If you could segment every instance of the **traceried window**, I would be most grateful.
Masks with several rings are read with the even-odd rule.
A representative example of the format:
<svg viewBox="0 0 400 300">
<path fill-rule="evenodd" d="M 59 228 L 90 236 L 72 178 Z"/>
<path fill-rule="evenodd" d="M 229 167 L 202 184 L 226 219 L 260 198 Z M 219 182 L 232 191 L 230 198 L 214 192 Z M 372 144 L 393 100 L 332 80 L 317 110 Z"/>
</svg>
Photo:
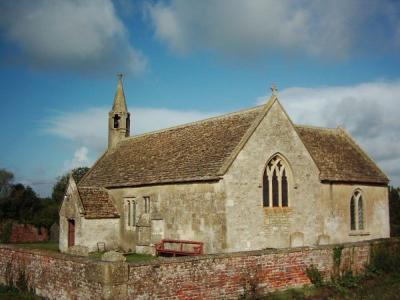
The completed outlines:
<svg viewBox="0 0 400 300">
<path fill-rule="evenodd" d="M 264 172 L 263 179 L 263 207 L 289 207 L 289 192 L 288 173 L 288 168 L 286 164 L 282 158 L 278 155 L 275 155 L 269 162 Z"/>
<path fill-rule="evenodd" d="M 356 190 L 353 194 L 350 201 L 350 226 L 351 230 L 364 230 L 364 207 L 363 198 L 362 194 L 360 190 Z"/>
<path fill-rule="evenodd" d="M 136 203 L 133 197 L 129 199 L 125 199 L 125 212 L 126 228 L 129 229 L 134 229 L 134 226 L 136 226 Z"/>
</svg>

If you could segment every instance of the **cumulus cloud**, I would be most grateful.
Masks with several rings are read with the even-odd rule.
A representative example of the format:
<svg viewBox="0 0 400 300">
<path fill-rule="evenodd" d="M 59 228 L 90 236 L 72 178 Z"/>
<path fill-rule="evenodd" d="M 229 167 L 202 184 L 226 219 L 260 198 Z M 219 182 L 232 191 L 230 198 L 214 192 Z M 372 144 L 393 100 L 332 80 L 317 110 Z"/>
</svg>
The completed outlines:
<svg viewBox="0 0 400 300">
<path fill-rule="evenodd" d="M 88 156 L 88 152 L 89 152 L 88 148 L 84 146 L 83 146 L 81 147 L 80 147 L 75 151 L 72 159 L 64 162 L 65 171 L 68 171 L 75 168 L 83 166 L 87 166 L 91 164 L 91 162 Z"/>
<path fill-rule="evenodd" d="M 278 96 L 283 105 L 295 123 L 330 127 L 343 126 L 350 132 L 355 139 L 389 176 L 395 185 L 400 185 L 400 108 L 399 104 L 400 86 L 400 80 L 395 81 L 384 81 L 364 83 L 352 86 L 345 86 L 310 88 L 293 87 L 281 91 Z M 266 97 L 262 97 L 257 101 L 261 103 L 266 101 Z"/>
<path fill-rule="evenodd" d="M 236 56 L 252 56 L 271 51 L 303 52 L 310 55 L 336 57 L 343 57 L 349 55 L 354 48 L 361 50 L 366 46 L 373 46 L 370 38 L 373 37 L 375 47 L 385 44 L 393 44 L 392 37 L 397 33 L 391 32 L 390 36 L 379 33 L 393 31 L 400 18 L 395 12 L 399 12 L 400 5 L 388 0 L 381 1 L 357 0 L 350 1 L 344 0 L 327 1 L 315 0 L 304 1 L 286 0 L 254 0 L 250 1 L 234 0 L 207 1 L 187 0 L 172 0 L 168 2 L 159 2 L 148 5 L 147 11 L 154 28 L 155 35 L 160 41 L 165 42 L 172 51 L 178 53 L 185 53 L 191 50 L 202 49 L 210 49 Z"/>
<path fill-rule="evenodd" d="M 146 67 L 146 58 L 130 44 L 127 30 L 117 15 L 111 0 L 39 0 L 35 1 L 25 0 L 5 0 L 0 2 L 0 32 L 5 40 L 18 48 L 18 57 L 6 57 L 5 59 L 18 61 L 40 69 L 65 69 L 84 72 L 105 71 L 140 72 Z"/>
<path fill-rule="evenodd" d="M 96 107 L 78 112 L 60 112 L 42 122 L 42 132 L 69 140 L 79 148 L 74 154 L 74 158 L 66 163 L 67 167 L 72 168 L 77 166 L 81 163 L 91 164 L 101 152 L 105 150 L 107 146 L 108 131 L 108 114 L 109 108 L 103 107 Z M 130 109 L 131 113 L 131 134 L 138 134 L 202 119 L 216 115 L 215 113 L 206 113 L 195 111 L 183 111 L 160 108 L 146 108 L 134 107 Z"/>
</svg>

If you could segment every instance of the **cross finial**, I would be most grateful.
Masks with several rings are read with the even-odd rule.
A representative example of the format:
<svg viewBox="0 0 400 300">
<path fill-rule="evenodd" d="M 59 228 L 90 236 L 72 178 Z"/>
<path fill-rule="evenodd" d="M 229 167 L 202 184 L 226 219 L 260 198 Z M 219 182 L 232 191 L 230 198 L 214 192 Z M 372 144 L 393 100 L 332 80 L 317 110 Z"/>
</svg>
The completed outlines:
<svg viewBox="0 0 400 300">
<path fill-rule="evenodd" d="M 117 76 L 118 79 L 121 80 L 122 80 L 123 74 L 122 73 L 118 73 Z"/>
<path fill-rule="evenodd" d="M 275 96 L 276 96 L 278 90 L 275 84 L 274 83 L 271 87 L 272 95 Z"/>
</svg>

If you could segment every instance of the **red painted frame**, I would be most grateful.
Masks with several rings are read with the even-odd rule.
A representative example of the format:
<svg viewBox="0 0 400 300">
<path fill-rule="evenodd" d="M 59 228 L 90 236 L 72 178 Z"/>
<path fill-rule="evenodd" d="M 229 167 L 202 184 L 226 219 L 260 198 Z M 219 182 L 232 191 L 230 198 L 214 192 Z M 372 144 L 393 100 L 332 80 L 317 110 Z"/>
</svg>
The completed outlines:
<svg viewBox="0 0 400 300">
<path fill-rule="evenodd" d="M 204 243 L 202 242 L 186 240 L 163 239 L 158 243 L 155 245 L 156 249 L 156 255 L 158 256 L 161 254 L 168 254 L 174 256 L 189 256 L 202 255 L 203 253 L 203 249 Z M 179 250 L 165 248 L 166 243 L 174 244 L 178 244 L 179 246 Z M 193 245 L 193 251 L 191 251 L 183 250 L 183 245 L 186 245 L 184 244 Z"/>
</svg>

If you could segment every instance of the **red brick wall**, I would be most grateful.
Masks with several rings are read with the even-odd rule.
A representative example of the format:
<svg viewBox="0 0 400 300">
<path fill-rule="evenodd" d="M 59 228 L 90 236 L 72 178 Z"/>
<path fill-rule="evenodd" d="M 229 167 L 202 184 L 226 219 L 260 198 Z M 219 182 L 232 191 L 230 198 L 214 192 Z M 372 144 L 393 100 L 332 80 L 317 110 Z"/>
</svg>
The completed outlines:
<svg viewBox="0 0 400 300">
<path fill-rule="evenodd" d="M 157 263 L 139 266 L 129 265 L 128 295 L 132 298 L 150 295 L 151 299 L 203 299 L 234 299 L 246 296 L 252 298 L 259 297 L 273 291 L 302 286 L 311 283 L 305 273 L 306 266 L 315 265 L 327 279 L 333 271 L 333 262 L 332 247 L 321 247 L 312 249 L 311 248 L 248 252 L 224 255 L 208 256 L 201 258 L 182 258 L 165 263 Z M 342 270 L 350 268 L 357 272 L 361 272 L 368 260 L 370 246 L 366 243 L 343 249 L 341 266 Z"/>
<path fill-rule="evenodd" d="M 90 272 L 95 272 L 96 268 L 88 259 L 76 258 L 58 253 L 54 253 L 43 250 L 33 250 L 17 248 L 16 246 L 0 244 L 0 283 L 7 284 L 10 280 L 14 282 L 17 281 L 21 271 L 25 273 L 28 280 L 28 284 L 37 294 L 50 299 L 102 299 L 102 283 L 90 280 Z"/>
<path fill-rule="evenodd" d="M 46 228 L 42 227 L 39 229 L 34 226 L 30 224 L 19 224 L 13 223 L 11 233 L 9 241 L 11 243 L 21 243 L 36 242 L 47 241 L 49 240 L 49 236 L 48 231 Z"/>
<path fill-rule="evenodd" d="M 29 284 L 36 289 L 38 294 L 51 299 L 204 299 L 235 299 L 245 296 L 250 298 L 264 295 L 273 291 L 300 286 L 310 283 L 305 273 L 307 266 L 315 265 L 326 278 L 339 270 L 333 263 L 334 246 L 324 246 L 309 248 L 270 250 L 190 257 L 163 259 L 142 263 L 123 263 L 101 262 L 85 258 L 78 258 L 58 253 L 35 250 L 20 249 L 15 246 L 0 245 L 0 282 L 5 282 L 10 273 L 16 279 L 19 271 L 25 269 Z M 381 241 L 345 244 L 342 251 L 340 271 L 351 269 L 360 273 L 368 262 L 372 243 L 381 243 Z M 391 243 L 400 243 L 400 239 L 392 239 Z"/>
</svg>

